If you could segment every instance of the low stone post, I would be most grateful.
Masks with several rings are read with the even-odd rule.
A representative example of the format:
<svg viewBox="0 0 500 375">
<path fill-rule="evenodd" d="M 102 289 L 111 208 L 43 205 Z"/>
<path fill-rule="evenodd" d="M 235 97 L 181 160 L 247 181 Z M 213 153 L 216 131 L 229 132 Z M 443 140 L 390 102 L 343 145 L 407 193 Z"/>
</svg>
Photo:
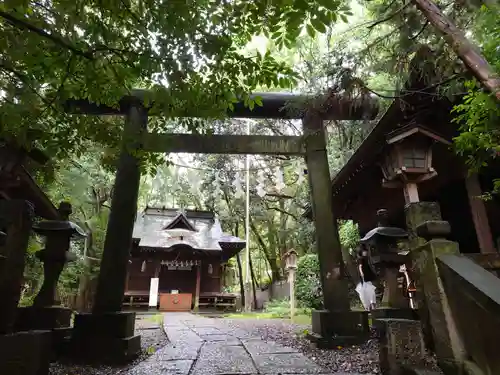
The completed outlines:
<svg viewBox="0 0 500 375">
<path fill-rule="evenodd" d="M 436 260 L 438 256 L 445 254 L 460 254 L 458 243 L 445 239 L 452 232 L 449 223 L 441 220 L 434 220 L 424 222 L 417 226 L 416 231 L 417 236 L 427 241 L 412 252 L 417 266 L 418 278 L 423 287 L 423 295 L 430 325 L 432 329 L 434 348 L 439 364 L 445 374 L 460 374 L 465 356 L 465 351 L 449 306 L 448 299 L 444 291 Z"/>
<path fill-rule="evenodd" d="M 427 348 L 434 351 L 434 345 L 433 341 L 432 328 L 430 323 L 424 295 L 425 295 L 424 286 L 420 279 L 417 265 L 413 250 L 426 242 L 425 239 L 418 237 L 416 230 L 419 225 L 427 221 L 441 220 L 441 213 L 439 205 L 435 202 L 416 202 L 410 203 L 405 206 L 406 225 L 409 236 L 410 257 L 411 261 L 410 270 L 416 291 L 414 301 L 418 310 L 418 314 L 422 325 Z"/>
<path fill-rule="evenodd" d="M 67 262 L 75 259 L 74 255 L 69 252 L 71 238 L 83 238 L 87 235 L 80 227 L 69 221 L 69 216 L 72 212 L 71 203 L 61 202 L 58 209 L 61 220 L 42 221 L 33 225 L 34 232 L 45 237 L 45 248 L 36 253 L 37 257 L 43 262 L 44 274 L 43 284 L 34 300 L 33 306 L 18 308 L 18 318 L 16 322 L 16 329 L 20 331 L 33 330 L 52 330 L 53 350 L 58 353 L 65 338 L 69 336 L 71 329 L 70 325 L 72 312 L 70 308 L 60 306 L 60 302 L 56 300 L 57 286 L 61 272 Z"/>
</svg>

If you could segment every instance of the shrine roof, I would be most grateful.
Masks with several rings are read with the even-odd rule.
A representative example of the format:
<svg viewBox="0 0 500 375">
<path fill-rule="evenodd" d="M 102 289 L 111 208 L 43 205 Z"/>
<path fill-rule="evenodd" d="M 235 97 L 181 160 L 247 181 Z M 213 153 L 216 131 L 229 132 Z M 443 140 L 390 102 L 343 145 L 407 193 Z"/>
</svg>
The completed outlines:
<svg viewBox="0 0 500 375">
<path fill-rule="evenodd" d="M 138 243 L 139 248 L 162 251 L 168 251 L 176 247 L 187 247 L 213 254 L 218 254 L 228 257 L 232 256 L 245 247 L 245 241 L 239 238 L 223 233 L 219 221 L 212 212 L 207 211 L 189 210 L 179 210 L 167 208 L 160 208 L 148 207 L 142 212 L 138 213 L 136 221 L 134 226 L 133 237 Z"/>
<path fill-rule="evenodd" d="M 19 146 L 0 139 L 0 169 L 3 173 L 0 177 L 2 181 L 0 188 L 0 199 L 21 199 L 26 200 L 32 203 L 34 207 L 35 215 L 50 220 L 55 220 L 59 219 L 59 213 L 57 209 L 33 178 L 29 171 L 30 165 L 35 164 L 44 165 L 48 160 L 47 156 L 38 149 L 34 148 L 27 150 Z"/>
</svg>

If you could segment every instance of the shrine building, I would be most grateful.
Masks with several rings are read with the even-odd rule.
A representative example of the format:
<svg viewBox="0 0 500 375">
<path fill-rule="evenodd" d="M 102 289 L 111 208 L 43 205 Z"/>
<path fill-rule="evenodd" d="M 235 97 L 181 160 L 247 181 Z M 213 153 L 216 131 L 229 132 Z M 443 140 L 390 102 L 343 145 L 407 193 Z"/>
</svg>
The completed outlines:
<svg viewBox="0 0 500 375">
<path fill-rule="evenodd" d="M 212 212 L 193 210 L 180 210 L 164 208 L 147 207 L 144 211 L 138 213 L 133 232 L 133 242 L 130 255 L 123 306 L 132 307 L 144 306 L 165 311 L 187 311 L 203 308 L 234 308 L 236 304 L 236 294 L 223 293 L 223 288 L 232 270 L 227 265 L 228 260 L 234 256 L 245 247 L 245 241 L 223 233 L 219 221 Z"/>
<path fill-rule="evenodd" d="M 447 98 L 440 96 L 436 87 L 411 76 L 405 88 L 400 94 L 400 98 L 396 99 L 346 164 L 332 180 L 332 209 L 337 219 L 352 220 L 358 224 L 362 236 L 377 225 L 377 209 L 387 209 L 391 226 L 406 228 L 405 206 L 410 203 L 421 201 L 439 202 L 443 219 L 450 223 L 452 232 L 449 239 L 458 242 L 463 253 L 496 253 L 500 249 L 500 198 L 497 194 L 487 200 L 481 199 L 481 195 L 492 190 L 500 171 L 500 158 L 494 159 L 477 173 L 470 174 L 464 160 L 453 150 L 452 141 L 459 133 L 458 125 L 453 121 L 454 114 L 450 113 L 454 103 Z M 304 215 L 311 217 L 312 213 L 309 208 Z"/>
</svg>

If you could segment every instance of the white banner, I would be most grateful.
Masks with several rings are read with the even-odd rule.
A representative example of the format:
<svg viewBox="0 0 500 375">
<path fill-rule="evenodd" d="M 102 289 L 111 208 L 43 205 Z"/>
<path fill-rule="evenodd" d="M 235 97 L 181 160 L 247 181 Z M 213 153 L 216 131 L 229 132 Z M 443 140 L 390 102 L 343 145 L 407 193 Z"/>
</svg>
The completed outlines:
<svg viewBox="0 0 500 375">
<path fill-rule="evenodd" d="M 149 303 L 149 307 L 156 307 L 158 303 L 158 292 L 159 282 L 159 278 L 151 278 L 150 287 Z"/>
</svg>

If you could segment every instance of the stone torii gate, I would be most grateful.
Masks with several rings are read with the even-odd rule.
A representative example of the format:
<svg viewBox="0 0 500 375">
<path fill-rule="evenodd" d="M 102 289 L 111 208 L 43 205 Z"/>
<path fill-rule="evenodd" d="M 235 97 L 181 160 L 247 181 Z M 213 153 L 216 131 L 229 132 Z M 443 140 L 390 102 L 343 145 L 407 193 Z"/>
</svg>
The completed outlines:
<svg viewBox="0 0 500 375">
<path fill-rule="evenodd" d="M 303 135 L 297 136 L 231 135 L 153 134 L 147 132 L 148 110 L 142 102 L 146 91 L 138 90 L 121 100 L 119 108 L 101 106 L 81 100 L 73 100 L 66 103 L 68 112 L 74 114 L 111 115 L 126 116 L 121 151 L 118 163 L 109 219 L 94 305 L 91 313 L 79 313 L 75 317 L 71 348 L 75 355 L 85 355 L 89 359 L 104 361 L 126 360 L 137 355 L 140 350 L 140 336 L 134 336 L 135 314 L 121 311 L 134 222 L 137 210 L 137 202 L 140 179 L 140 162 L 136 156 L 138 151 L 167 153 L 177 152 L 232 154 L 257 154 L 300 155 L 305 157 L 311 190 L 312 208 L 316 229 L 317 249 L 319 257 L 325 310 L 313 312 L 313 335 L 334 345 L 342 345 L 346 342 L 338 339 L 359 337 L 360 314 L 350 311 L 347 283 L 343 275 L 343 264 L 336 219 L 332 210 L 331 182 L 327 155 L 323 120 L 373 119 L 379 110 L 374 100 L 349 100 L 333 97 L 306 97 L 283 93 L 256 93 L 262 100 L 262 105 L 251 110 L 240 103 L 234 104 L 234 110 L 227 113 L 230 118 L 302 119 Z M 306 110 L 287 110 L 285 106 L 295 103 L 308 103 Z M 194 113 L 185 117 L 196 117 Z M 331 341 L 334 336 L 337 341 Z"/>
</svg>

